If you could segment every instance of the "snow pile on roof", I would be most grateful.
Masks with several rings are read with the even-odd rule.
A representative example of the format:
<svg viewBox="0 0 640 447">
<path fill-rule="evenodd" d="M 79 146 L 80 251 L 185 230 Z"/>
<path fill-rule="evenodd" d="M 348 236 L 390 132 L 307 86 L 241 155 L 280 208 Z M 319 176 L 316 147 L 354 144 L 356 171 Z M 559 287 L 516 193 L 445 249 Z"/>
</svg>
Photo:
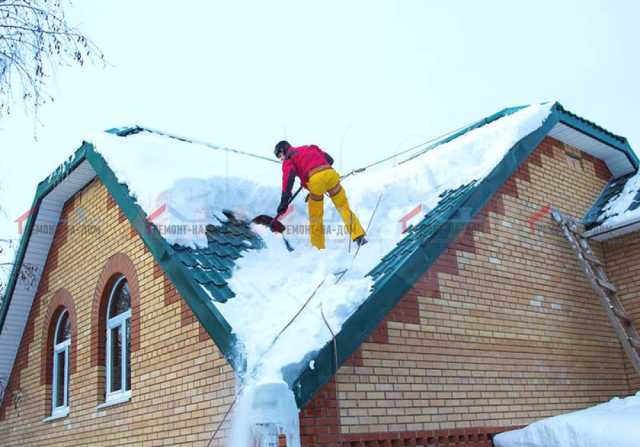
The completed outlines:
<svg viewBox="0 0 640 447">
<path fill-rule="evenodd" d="M 611 199 L 603 209 L 603 211 L 599 217 L 602 226 L 614 227 L 640 220 L 640 206 L 631 207 L 634 202 L 640 201 L 640 171 L 627 180 L 623 189 L 620 194 Z"/>
<path fill-rule="evenodd" d="M 417 219 L 437 205 L 441 193 L 484 178 L 518 141 L 539 128 L 550 113 L 551 104 L 531 106 L 471 131 L 403 164 L 368 171 L 348 178 L 343 183 L 352 207 L 368 231 L 369 242 L 354 261 L 355 248 L 341 232 L 341 221 L 331 204 L 325 204 L 325 224 L 327 228 L 327 249 L 321 252 L 309 247 L 306 205 L 300 197 L 294 205 L 293 211 L 282 220 L 289 227 L 286 236 L 296 248 L 294 252 L 287 251 L 280 236 L 255 226 L 267 245 L 264 249 L 247 253 L 238 261 L 229 285 L 237 296 L 224 303 L 213 302 L 233 329 L 239 342 L 238 351 L 245 358 L 248 372 L 258 380 L 281 380 L 283 367 L 294 364 L 306 365 L 314 353 L 322 348 L 369 295 L 372 278 L 365 276 L 403 237 L 399 220 L 419 205 L 422 210 Z M 196 214 L 203 209 L 199 217 L 215 224 L 214 215 L 223 208 L 230 208 L 249 216 L 265 213 L 273 215 L 279 199 L 280 172 L 278 164 L 238 156 L 143 133 L 125 138 L 103 135 L 93 140 L 96 149 L 103 155 L 121 182 L 126 183 L 146 213 L 151 216 L 160 203 L 166 203 L 181 216 Z M 169 242 L 192 246 L 206 245 L 205 237 L 166 237 Z M 312 298 L 274 345 L 273 341 L 313 294 Z M 346 268 L 350 269 L 338 283 L 336 274 Z"/>
<path fill-rule="evenodd" d="M 153 222 L 157 224 L 172 223 L 172 224 L 213 222 L 223 209 L 272 212 L 274 200 L 280 196 L 277 190 L 281 168 L 277 161 L 270 162 L 214 149 L 201 145 L 189 143 L 147 132 L 142 132 L 124 137 L 102 132 L 90 140 L 96 149 L 104 158 L 120 182 L 127 185 L 131 194 L 149 217 L 155 215 Z M 185 233 L 168 232 L 163 235 L 168 242 L 194 248 L 207 246 L 207 241 L 204 231 Z M 157 217 L 158 212 L 164 205 L 170 209 Z M 252 190 L 250 197 L 245 194 L 248 189 Z"/>
<path fill-rule="evenodd" d="M 534 423 L 525 428 L 497 435 L 494 439 L 494 444 L 499 447 L 636 447 L 640 444 L 640 392 L 633 396 L 622 399 L 615 398 L 608 402 L 586 409 L 542 420 Z"/>
</svg>

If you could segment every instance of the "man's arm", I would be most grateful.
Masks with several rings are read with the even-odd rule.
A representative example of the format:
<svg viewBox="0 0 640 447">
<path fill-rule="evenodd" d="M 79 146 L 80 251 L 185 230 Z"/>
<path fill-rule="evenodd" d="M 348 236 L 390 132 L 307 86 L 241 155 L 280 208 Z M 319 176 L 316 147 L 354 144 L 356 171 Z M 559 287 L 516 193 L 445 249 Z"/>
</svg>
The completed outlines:
<svg viewBox="0 0 640 447">
<path fill-rule="evenodd" d="M 292 192 L 295 180 L 296 174 L 295 170 L 291 161 L 285 160 L 282 166 L 283 177 L 282 188 L 282 193 L 280 202 L 277 211 L 278 215 L 284 213 L 288 207 Z"/>
<path fill-rule="evenodd" d="M 324 154 L 326 158 L 328 163 L 332 166 L 334 162 L 334 159 L 326 152 L 324 152 Z"/>
</svg>

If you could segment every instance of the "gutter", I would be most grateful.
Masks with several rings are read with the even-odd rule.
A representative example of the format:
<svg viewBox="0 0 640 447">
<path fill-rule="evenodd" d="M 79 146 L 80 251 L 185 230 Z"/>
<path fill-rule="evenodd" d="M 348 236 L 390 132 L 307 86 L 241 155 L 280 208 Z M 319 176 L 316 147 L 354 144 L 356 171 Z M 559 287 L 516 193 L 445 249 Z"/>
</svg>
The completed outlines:
<svg viewBox="0 0 640 447">
<path fill-rule="evenodd" d="M 632 220 L 609 226 L 607 225 L 600 226 L 586 232 L 585 231 L 585 236 L 590 239 L 592 238 L 601 241 L 624 235 L 640 229 L 640 219 L 632 219 Z"/>
</svg>

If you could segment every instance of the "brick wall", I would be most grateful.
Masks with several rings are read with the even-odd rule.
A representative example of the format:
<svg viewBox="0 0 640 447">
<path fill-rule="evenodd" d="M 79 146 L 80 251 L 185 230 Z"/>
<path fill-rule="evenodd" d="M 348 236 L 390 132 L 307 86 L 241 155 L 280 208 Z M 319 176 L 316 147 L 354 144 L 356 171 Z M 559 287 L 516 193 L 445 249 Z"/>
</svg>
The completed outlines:
<svg viewBox="0 0 640 447">
<path fill-rule="evenodd" d="M 40 286 L 35 298 L 0 414 L 0 444 L 4 446 L 42 445 L 206 445 L 212 432 L 233 398 L 235 384 L 231 368 L 205 333 L 175 289 L 155 263 L 151 255 L 100 182 L 94 181 L 65 204 L 62 219 L 69 222 L 58 227 Z M 103 403 L 104 357 L 98 320 L 102 291 L 111 273 L 125 269 L 132 291 L 132 397 L 129 402 L 101 409 L 97 406 Z M 69 296 L 74 310 L 71 355 L 70 412 L 67 417 L 51 422 L 43 422 L 50 412 L 51 386 L 46 340 L 49 336 L 49 320 L 55 315 L 59 302 L 69 306 Z M 84 225 L 79 225 L 78 217 L 84 217 Z"/>
<path fill-rule="evenodd" d="M 640 331 L 640 232 L 636 232 L 607 241 L 603 244 L 604 246 L 606 268 L 609 278 L 618 289 L 618 295 L 624 308 L 633 318 L 636 329 Z M 627 362 L 627 367 L 631 389 L 635 391 L 640 391 L 640 377 L 631 366 L 630 362 Z"/>
<path fill-rule="evenodd" d="M 510 427 L 525 425 L 537 419 L 589 406 L 629 391 L 621 348 L 571 249 L 547 213 L 550 206 L 580 218 L 602 190 L 610 175 L 603 162 L 548 137 L 503 187 L 451 247 L 407 294 L 398 307 L 402 312 L 392 312 L 336 375 L 336 380 L 321 391 L 300 415 L 305 445 L 382 446 L 408 446 L 435 439 L 448 445 L 490 445 L 487 436 Z M 540 217 L 535 226 L 528 225 L 533 215 Z"/>
</svg>

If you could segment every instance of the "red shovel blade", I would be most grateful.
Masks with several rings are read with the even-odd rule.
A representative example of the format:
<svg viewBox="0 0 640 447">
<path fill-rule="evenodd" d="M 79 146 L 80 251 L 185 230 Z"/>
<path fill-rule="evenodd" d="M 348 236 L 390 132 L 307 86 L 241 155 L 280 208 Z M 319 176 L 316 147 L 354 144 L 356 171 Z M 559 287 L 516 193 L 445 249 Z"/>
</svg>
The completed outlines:
<svg viewBox="0 0 640 447">
<path fill-rule="evenodd" d="M 266 226 L 270 228 L 272 232 L 279 233 L 283 233 L 285 230 L 285 226 L 279 221 L 270 216 L 266 215 L 260 215 L 255 217 L 252 221 L 253 223 Z"/>
</svg>

